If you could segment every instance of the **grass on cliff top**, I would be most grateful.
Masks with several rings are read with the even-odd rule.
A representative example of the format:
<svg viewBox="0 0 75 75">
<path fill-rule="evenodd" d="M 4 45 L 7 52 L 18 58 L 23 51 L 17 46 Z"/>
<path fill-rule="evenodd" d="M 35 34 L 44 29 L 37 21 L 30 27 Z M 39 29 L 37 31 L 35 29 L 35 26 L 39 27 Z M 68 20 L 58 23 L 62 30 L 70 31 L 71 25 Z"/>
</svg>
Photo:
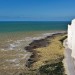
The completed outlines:
<svg viewBox="0 0 75 75">
<path fill-rule="evenodd" d="M 64 55 L 64 48 L 62 42 L 66 37 L 66 35 L 64 34 L 59 34 L 61 35 L 56 35 L 52 38 L 49 39 L 50 44 L 46 47 L 39 48 L 35 49 L 38 51 L 39 59 L 38 61 L 33 64 L 33 68 L 36 69 L 37 69 L 41 66 L 45 65 L 46 64 L 50 64 L 59 62 L 63 59 Z"/>
</svg>

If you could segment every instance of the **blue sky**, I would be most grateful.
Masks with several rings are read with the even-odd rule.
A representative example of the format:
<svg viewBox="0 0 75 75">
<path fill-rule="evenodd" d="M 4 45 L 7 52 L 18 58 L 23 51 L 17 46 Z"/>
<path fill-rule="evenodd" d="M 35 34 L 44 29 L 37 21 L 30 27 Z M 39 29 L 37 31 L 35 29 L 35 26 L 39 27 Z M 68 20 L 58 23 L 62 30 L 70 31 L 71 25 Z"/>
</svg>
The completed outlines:
<svg viewBox="0 0 75 75">
<path fill-rule="evenodd" d="M 52 21 L 63 20 L 70 20 L 74 18 L 75 18 L 75 0 L 0 0 L 0 21 L 20 21 L 18 20 L 23 21 L 50 21 L 54 20 Z"/>
</svg>

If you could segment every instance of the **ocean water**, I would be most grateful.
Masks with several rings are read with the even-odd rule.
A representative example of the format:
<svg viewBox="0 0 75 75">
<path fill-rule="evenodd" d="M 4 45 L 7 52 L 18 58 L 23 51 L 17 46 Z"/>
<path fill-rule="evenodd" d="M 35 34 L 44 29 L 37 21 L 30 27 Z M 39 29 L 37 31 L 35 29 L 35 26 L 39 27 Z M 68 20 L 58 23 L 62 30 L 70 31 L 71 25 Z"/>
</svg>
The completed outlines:
<svg viewBox="0 0 75 75">
<path fill-rule="evenodd" d="M 0 21 L 0 43 L 11 40 L 23 40 L 24 38 L 31 37 L 41 36 L 43 34 L 49 33 L 55 31 L 66 31 L 67 29 L 68 24 L 70 24 L 70 22 L 68 21 Z"/>
<path fill-rule="evenodd" d="M 47 35 L 53 32 L 60 31 L 66 31 L 67 29 L 67 27 L 70 22 L 68 21 L 16 21 L 18 22 L 14 21 L 3 21 L 1 22 L 0 23 L 0 49 L 11 50 L 15 49 L 24 48 L 24 46 L 29 44 L 32 40 L 38 39 L 45 36 L 46 35 Z"/>
<path fill-rule="evenodd" d="M 15 32 L 20 31 L 18 32 L 23 31 L 27 31 L 25 32 L 32 31 L 42 31 L 55 30 L 67 30 L 67 25 L 71 22 L 67 21 L 9 21 L 5 22 L 4 21 L 0 22 L 0 30 L 1 34 L 3 32 Z"/>
</svg>

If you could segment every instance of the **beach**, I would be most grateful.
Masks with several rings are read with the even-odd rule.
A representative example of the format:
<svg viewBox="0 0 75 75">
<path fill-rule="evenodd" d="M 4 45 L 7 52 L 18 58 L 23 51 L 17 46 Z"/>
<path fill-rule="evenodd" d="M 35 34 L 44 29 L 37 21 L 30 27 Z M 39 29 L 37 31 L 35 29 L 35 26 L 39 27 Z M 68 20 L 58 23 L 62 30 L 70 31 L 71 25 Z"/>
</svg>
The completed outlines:
<svg viewBox="0 0 75 75">
<path fill-rule="evenodd" d="M 31 65 L 36 61 L 37 61 L 38 58 L 37 57 L 38 57 L 36 53 L 38 53 L 32 49 L 34 49 L 42 47 L 45 47 L 49 44 L 47 39 L 51 37 L 52 37 L 53 34 L 59 35 L 60 33 L 62 34 L 66 32 L 64 31 L 53 31 L 55 32 L 51 31 L 43 31 L 45 32 L 41 31 L 43 32 L 29 32 L 29 35 L 28 33 L 20 32 L 19 34 L 19 31 L 16 35 L 16 32 L 13 38 L 13 35 L 10 34 L 10 37 L 2 34 L 2 35 L 6 37 L 2 38 L 3 40 L 4 38 L 4 42 L 2 39 L 0 43 L 1 43 L 0 48 L 0 71 L 1 75 L 5 75 L 3 74 L 10 75 L 14 75 L 12 74 L 17 75 L 19 74 L 20 73 L 18 72 L 23 73 L 25 69 L 26 70 L 28 71 L 28 67 L 29 69 Z M 30 47 L 28 50 L 27 47 Z M 29 58 L 32 57 L 33 59 L 31 59 Z M 30 45 L 33 47 L 28 46 Z M 35 58 L 37 59 L 35 60 L 34 60 Z M 7 40 L 6 38 L 7 36 Z M 36 67 L 38 67 L 37 65 Z M 32 35 L 33 34 L 35 35 Z"/>
</svg>

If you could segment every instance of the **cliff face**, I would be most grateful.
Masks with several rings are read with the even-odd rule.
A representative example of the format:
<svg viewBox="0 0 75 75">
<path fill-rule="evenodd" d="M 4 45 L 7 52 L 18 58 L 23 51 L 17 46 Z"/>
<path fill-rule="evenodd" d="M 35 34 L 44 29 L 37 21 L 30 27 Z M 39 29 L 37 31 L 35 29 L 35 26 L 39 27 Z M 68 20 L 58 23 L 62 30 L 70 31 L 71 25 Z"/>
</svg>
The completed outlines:
<svg viewBox="0 0 75 75">
<path fill-rule="evenodd" d="M 75 57 L 75 19 L 73 20 L 72 21 L 71 25 L 68 25 L 68 47 L 72 50 L 72 54 L 71 54 L 74 59 Z"/>
<path fill-rule="evenodd" d="M 68 25 L 68 46 L 71 50 L 72 48 L 72 29 L 71 25 Z"/>
</svg>

